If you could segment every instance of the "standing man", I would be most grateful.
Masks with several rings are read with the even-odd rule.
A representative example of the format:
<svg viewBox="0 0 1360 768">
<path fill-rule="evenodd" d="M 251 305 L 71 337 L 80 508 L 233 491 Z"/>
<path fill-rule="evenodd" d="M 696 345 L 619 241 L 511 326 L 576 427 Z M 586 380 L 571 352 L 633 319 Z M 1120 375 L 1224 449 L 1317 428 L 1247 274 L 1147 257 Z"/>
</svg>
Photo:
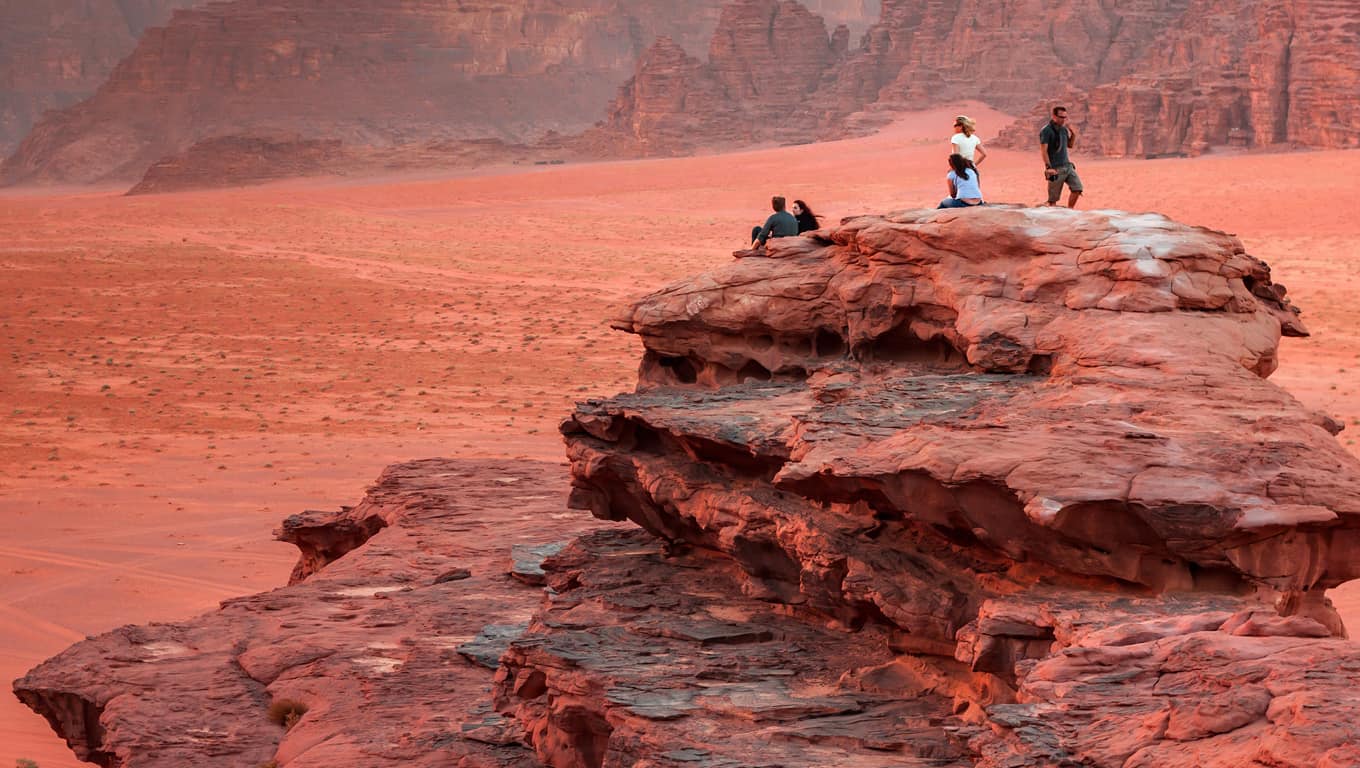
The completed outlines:
<svg viewBox="0 0 1360 768">
<path fill-rule="evenodd" d="M 1058 205 L 1061 196 L 1063 185 L 1067 185 L 1070 191 L 1068 202 L 1068 208 L 1074 208 L 1083 190 L 1082 184 L 1068 155 L 1069 149 L 1075 145 L 1075 130 L 1067 125 L 1067 108 L 1063 106 L 1054 106 L 1051 119 L 1040 132 L 1039 140 L 1048 188 L 1047 205 Z"/>
</svg>

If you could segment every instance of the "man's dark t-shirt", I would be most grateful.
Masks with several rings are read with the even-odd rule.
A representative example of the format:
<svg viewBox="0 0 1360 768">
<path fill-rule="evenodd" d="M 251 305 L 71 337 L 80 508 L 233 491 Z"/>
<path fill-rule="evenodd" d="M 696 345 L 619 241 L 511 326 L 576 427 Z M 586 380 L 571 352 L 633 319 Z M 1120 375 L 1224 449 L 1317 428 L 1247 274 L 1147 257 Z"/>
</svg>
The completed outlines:
<svg viewBox="0 0 1360 768">
<path fill-rule="evenodd" d="M 1040 131 L 1040 143 L 1048 145 L 1048 155 L 1050 167 L 1061 168 L 1070 164 L 1068 156 L 1068 132 L 1065 126 L 1058 126 L 1051 121 Z"/>
<path fill-rule="evenodd" d="M 769 237 L 781 237 L 796 236 L 799 232 L 798 221 L 789 211 L 779 211 L 769 216 L 756 239 L 763 245 Z"/>
</svg>

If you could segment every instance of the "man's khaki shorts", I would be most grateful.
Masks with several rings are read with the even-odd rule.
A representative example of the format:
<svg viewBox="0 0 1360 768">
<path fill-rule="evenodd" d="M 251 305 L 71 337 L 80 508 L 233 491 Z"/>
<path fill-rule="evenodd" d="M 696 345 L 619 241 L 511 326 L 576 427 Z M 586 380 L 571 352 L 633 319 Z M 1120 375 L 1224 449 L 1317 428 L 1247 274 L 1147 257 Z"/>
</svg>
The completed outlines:
<svg viewBox="0 0 1360 768">
<path fill-rule="evenodd" d="M 1063 184 L 1067 185 L 1070 191 L 1079 193 L 1083 191 L 1082 183 L 1073 164 L 1056 168 L 1057 175 L 1048 180 L 1048 203 L 1053 204 L 1058 202 L 1062 194 Z"/>
</svg>

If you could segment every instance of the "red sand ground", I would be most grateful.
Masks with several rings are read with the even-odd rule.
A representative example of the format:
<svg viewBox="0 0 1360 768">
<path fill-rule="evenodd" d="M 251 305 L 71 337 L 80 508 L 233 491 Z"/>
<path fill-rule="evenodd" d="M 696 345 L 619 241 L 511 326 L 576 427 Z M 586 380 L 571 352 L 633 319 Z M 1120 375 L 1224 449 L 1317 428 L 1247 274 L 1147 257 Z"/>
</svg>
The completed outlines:
<svg viewBox="0 0 1360 768">
<path fill-rule="evenodd" d="M 676 160 L 598 164 L 421 179 L 289 183 L 254 189 L 128 198 L 115 193 L 6 193 L 0 199 L 0 509 L 6 532 L 0 547 L 0 680 L 7 681 L 74 641 L 121 624 L 189 617 L 230 596 L 268 589 L 285 582 L 294 552 L 269 538 L 276 521 L 293 511 L 355 502 L 385 464 L 428 455 L 560 458 L 556 426 L 575 398 L 625 389 L 632 379 L 638 344 L 606 327 L 620 304 L 673 278 L 721 263 L 765 213 L 770 193 L 803 198 L 829 220 L 860 212 L 935 204 L 942 195 L 951 109 L 918 114 L 869 139 Z M 1277 380 L 1311 405 L 1346 420 L 1342 443 L 1360 454 L 1360 311 L 1355 298 L 1360 279 L 1360 152 L 1315 152 L 1143 161 L 1077 161 L 1089 191 L 1082 206 L 1154 211 L 1240 235 L 1303 307 L 1313 338 L 1285 341 Z M 46 768 L 77 765 L 42 720 L 0 692 L 0 767 L 30 757 Z M 1040 203 L 1043 186 L 1037 152 L 993 151 L 984 166 L 984 190 L 992 201 Z M 986 136 L 1009 121 L 1001 114 L 968 104 Z M 1360 625 L 1360 589 L 1337 595 L 1352 627 Z"/>
</svg>

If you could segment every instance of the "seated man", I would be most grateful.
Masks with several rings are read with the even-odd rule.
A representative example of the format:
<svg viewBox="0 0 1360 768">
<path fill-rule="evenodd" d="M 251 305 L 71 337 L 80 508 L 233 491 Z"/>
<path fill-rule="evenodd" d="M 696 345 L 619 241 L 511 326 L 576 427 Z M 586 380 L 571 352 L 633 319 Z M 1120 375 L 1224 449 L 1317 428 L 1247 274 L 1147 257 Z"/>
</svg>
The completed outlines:
<svg viewBox="0 0 1360 768">
<path fill-rule="evenodd" d="M 784 196 L 774 196 L 771 200 L 771 205 L 774 213 L 768 217 L 764 225 L 753 228 L 751 248 L 763 247 L 769 237 L 779 237 L 794 236 L 799 233 L 798 221 L 793 215 L 785 210 L 786 202 Z"/>
</svg>

